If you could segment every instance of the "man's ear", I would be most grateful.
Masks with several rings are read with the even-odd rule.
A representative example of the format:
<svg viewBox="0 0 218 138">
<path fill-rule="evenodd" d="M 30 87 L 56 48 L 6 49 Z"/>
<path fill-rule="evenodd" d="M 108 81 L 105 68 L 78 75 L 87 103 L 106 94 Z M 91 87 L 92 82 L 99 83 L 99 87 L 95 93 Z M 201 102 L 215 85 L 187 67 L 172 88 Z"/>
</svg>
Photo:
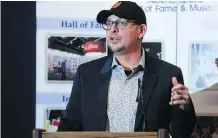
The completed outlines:
<svg viewBox="0 0 218 138">
<path fill-rule="evenodd" d="M 143 38 L 147 30 L 147 26 L 144 24 L 143 24 L 139 26 L 139 37 L 140 39 Z"/>
</svg>

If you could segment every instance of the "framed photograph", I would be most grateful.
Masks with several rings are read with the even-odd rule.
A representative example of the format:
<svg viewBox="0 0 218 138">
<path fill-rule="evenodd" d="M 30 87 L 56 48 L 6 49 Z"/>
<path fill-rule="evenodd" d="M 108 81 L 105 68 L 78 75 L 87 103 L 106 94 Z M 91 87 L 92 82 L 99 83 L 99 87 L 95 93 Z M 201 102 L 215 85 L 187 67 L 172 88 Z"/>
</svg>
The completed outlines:
<svg viewBox="0 0 218 138">
<path fill-rule="evenodd" d="M 218 42 L 192 42 L 190 46 L 190 89 L 192 89 L 194 91 L 199 91 L 199 90 L 207 88 L 218 82 Z"/>
<path fill-rule="evenodd" d="M 58 127 L 60 123 L 60 121 L 65 115 L 66 117 L 66 112 L 65 108 L 61 108 L 59 107 L 55 108 L 55 107 L 50 108 L 52 107 L 48 108 L 45 111 L 45 128 L 46 132 L 56 132 Z"/>
<path fill-rule="evenodd" d="M 78 37 L 72 36 L 54 36 L 51 35 L 47 37 L 47 68 L 47 80 L 50 81 L 62 81 L 60 82 L 72 81 L 74 80 L 75 74 L 77 69 L 80 64 L 88 62 L 107 55 L 106 41 L 105 37 L 97 37 L 90 36 L 92 37 L 85 36 L 87 37 L 76 36 Z"/>
<path fill-rule="evenodd" d="M 163 50 L 163 46 L 162 42 L 154 42 L 156 41 L 152 42 L 153 41 L 149 42 L 142 42 L 142 46 L 144 47 L 148 54 L 150 56 L 154 58 L 161 59 L 163 59 L 163 52 L 162 48 Z"/>
</svg>

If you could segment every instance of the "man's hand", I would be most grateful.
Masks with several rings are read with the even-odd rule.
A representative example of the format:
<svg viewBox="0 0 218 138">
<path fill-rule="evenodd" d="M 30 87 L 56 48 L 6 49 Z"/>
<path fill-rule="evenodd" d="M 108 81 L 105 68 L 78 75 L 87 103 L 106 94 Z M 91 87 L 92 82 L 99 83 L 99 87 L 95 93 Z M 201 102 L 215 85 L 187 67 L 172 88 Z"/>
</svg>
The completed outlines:
<svg viewBox="0 0 218 138">
<path fill-rule="evenodd" d="M 171 96 L 170 106 L 171 105 L 177 105 L 181 108 L 184 109 L 184 106 L 188 104 L 189 104 L 190 100 L 190 97 L 188 88 L 181 84 L 179 84 L 175 76 L 174 78 L 173 76 L 172 80 L 173 86 L 174 86 L 171 91 L 172 91 Z"/>
</svg>

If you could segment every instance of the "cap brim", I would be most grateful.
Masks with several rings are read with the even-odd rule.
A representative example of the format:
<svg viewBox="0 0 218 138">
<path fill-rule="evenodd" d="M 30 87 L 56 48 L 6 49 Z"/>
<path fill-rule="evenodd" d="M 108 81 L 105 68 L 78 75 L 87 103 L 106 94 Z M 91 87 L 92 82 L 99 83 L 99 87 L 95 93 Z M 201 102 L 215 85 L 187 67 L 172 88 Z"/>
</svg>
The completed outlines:
<svg viewBox="0 0 218 138">
<path fill-rule="evenodd" d="M 113 14 L 113 12 L 109 10 L 103 10 L 99 12 L 97 16 L 97 19 L 96 19 L 98 23 L 102 24 L 105 23 L 108 17 Z"/>
</svg>

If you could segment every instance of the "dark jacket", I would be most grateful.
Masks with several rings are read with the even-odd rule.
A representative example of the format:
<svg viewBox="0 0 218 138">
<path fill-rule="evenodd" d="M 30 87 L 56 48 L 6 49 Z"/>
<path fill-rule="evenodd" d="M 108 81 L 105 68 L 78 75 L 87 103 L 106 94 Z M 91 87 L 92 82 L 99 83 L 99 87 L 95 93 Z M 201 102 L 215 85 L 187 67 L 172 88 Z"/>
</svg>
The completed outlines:
<svg viewBox="0 0 218 138">
<path fill-rule="evenodd" d="M 179 82 L 180 83 L 184 84 L 182 72 L 180 68 L 168 63 L 161 60 L 150 57 L 146 54 L 145 59 L 145 67 L 144 72 L 142 89 L 144 101 L 143 103 L 139 102 L 135 121 L 135 131 L 157 131 L 160 128 L 164 128 L 168 129 L 170 133 L 173 138 L 189 138 L 194 129 L 196 122 L 196 117 L 194 109 L 192 102 L 190 104 L 188 109 L 184 110 L 181 109 L 177 106 L 173 106 L 169 105 L 170 100 L 171 96 L 171 90 L 173 86 L 172 81 L 172 77 L 176 77 Z M 66 109 L 67 113 L 66 117 L 62 119 L 59 127 L 58 131 L 106 131 L 107 111 L 107 104 L 108 88 L 111 75 L 111 71 L 112 57 L 105 57 L 80 65 L 78 68 L 75 79 L 72 89 L 71 97 Z M 145 123 L 145 128 L 146 129 L 142 130 L 143 122 Z"/>
</svg>

